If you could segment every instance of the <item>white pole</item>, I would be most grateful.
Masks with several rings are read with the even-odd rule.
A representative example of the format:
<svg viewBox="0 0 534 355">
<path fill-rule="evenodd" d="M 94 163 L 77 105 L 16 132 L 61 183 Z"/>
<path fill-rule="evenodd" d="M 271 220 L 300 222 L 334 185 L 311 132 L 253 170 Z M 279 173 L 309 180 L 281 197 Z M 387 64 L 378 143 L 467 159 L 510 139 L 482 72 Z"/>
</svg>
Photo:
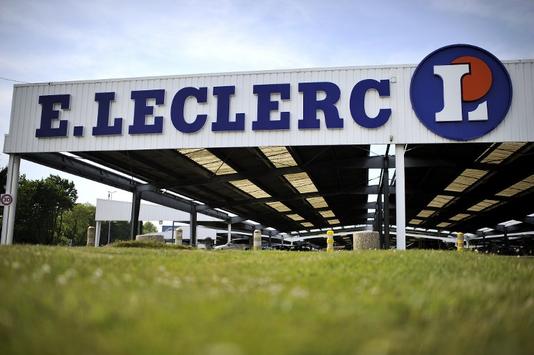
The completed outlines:
<svg viewBox="0 0 534 355">
<path fill-rule="evenodd" d="M 101 221 L 96 221 L 96 225 L 95 242 L 95 247 L 98 247 L 100 243 L 101 227 Z"/>
<path fill-rule="evenodd" d="M 7 245 L 7 235 L 9 215 L 10 210 L 9 206 L 3 206 L 3 215 L 2 228 L 0 240 L 0 245 Z M 8 157 L 8 163 L 7 168 L 8 168 L 6 180 L 6 193 L 9 193 L 11 190 L 11 178 L 13 162 L 13 155 L 10 154 Z"/>
<path fill-rule="evenodd" d="M 396 179 L 395 189 L 396 199 L 396 245 L 398 250 L 406 250 L 406 233 L 405 229 L 406 225 L 405 200 L 405 163 L 404 159 L 405 153 L 405 146 L 402 144 L 395 144 L 395 157 Z"/>
<path fill-rule="evenodd" d="M 230 244 L 231 242 L 231 236 L 232 230 L 231 223 L 228 223 L 228 229 L 227 240 L 227 244 Z"/>
<path fill-rule="evenodd" d="M 110 244 L 111 238 L 110 239 L 111 229 L 111 221 L 112 220 L 108 221 L 108 230 L 107 241 L 107 245 Z M 116 191 L 108 191 L 108 200 L 112 200 L 112 196 Z"/>
<path fill-rule="evenodd" d="M 9 154 L 8 168 L 6 180 L 6 193 L 11 194 L 12 198 L 12 203 L 8 206 L 4 206 L 3 220 L 2 225 L 2 233 L 0 239 L 0 244 L 9 245 L 13 244 L 13 236 L 14 228 L 17 197 L 19 177 L 20 167 L 20 156 L 13 154 Z"/>
</svg>

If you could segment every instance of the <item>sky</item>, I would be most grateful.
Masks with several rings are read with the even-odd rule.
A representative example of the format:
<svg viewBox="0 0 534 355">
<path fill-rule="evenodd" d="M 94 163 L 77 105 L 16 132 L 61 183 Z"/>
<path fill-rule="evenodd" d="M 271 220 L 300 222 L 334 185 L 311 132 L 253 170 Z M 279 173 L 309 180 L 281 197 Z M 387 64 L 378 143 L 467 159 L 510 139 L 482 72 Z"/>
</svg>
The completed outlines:
<svg viewBox="0 0 534 355">
<path fill-rule="evenodd" d="M 219 0 L 215 1 L 112 1 L 0 0 L 0 143 L 3 148 L 3 135 L 8 133 L 12 91 L 14 82 L 41 82 L 257 70 L 418 63 L 433 50 L 449 44 L 466 43 L 484 47 L 502 60 L 534 58 L 534 0 L 505 0 L 349 1 L 324 0 L 246 1 Z M 23 161 L 20 172 L 33 179 L 58 174 L 74 181 L 79 192 L 79 201 L 95 204 L 97 198 L 107 198 L 109 191 L 115 191 L 112 199 L 129 200 L 131 194 L 44 167 Z M 7 155 L 0 154 L 0 166 L 7 166 Z"/>
</svg>

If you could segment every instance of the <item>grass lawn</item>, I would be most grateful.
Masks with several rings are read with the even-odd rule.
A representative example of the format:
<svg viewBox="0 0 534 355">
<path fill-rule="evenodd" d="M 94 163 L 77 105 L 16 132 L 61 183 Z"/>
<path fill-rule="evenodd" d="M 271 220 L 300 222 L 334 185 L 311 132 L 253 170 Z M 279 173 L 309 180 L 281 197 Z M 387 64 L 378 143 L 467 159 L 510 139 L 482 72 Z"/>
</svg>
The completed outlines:
<svg viewBox="0 0 534 355">
<path fill-rule="evenodd" d="M 233 354 L 532 354 L 534 350 L 534 259 L 435 251 L 380 251 L 323 253 L 177 250 L 126 248 L 72 248 L 29 246 L 0 247 L 0 354 Z"/>
</svg>

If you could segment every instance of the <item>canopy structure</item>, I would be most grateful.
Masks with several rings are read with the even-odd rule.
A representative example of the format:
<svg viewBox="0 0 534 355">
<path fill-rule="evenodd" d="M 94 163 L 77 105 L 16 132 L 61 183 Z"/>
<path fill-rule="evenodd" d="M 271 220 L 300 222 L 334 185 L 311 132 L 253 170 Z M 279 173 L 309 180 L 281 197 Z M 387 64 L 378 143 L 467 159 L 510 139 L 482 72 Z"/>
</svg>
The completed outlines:
<svg viewBox="0 0 534 355">
<path fill-rule="evenodd" d="M 81 153 L 78 157 L 56 153 L 22 155 L 26 159 L 132 191 L 142 190 L 142 197 L 155 202 L 175 201 L 174 206 L 190 212 L 192 204 L 186 198 L 203 202 L 194 204 L 196 209 L 219 217 L 201 217 L 214 226 L 224 229 L 224 224 L 253 220 L 270 229 L 269 234 L 297 232 L 302 235 L 325 228 L 364 225 L 376 228 L 381 220 L 384 225 L 384 167 L 395 168 L 395 157 L 375 156 L 370 151 L 370 146 L 318 146 L 314 147 L 275 147 L 198 149 Z M 521 230 L 531 230 L 529 214 L 533 213 L 534 171 L 532 143 L 498 143 L 494 144 L 471 144 L 407 145 L 405 159 L 406 183 L 406 220 L 408 226 L 430 230 L 442 230 L 477 234 L 478 230 L 485 227 L 497 230 L 497 224 L 514 218 L 522 221 Z M 389 186 L 389 224 L 396 225 L 395 202 L 396 175 L 392 175 Z M 382 178 L 369 181 L 368 169 L 380 169 Z M 252 230 L 255 226 L 241 223 L 233 227 L 242 230 Z M 116 173 L 85 162 L 89 161 L 113 169 Z M 380 194 L 381 198 L 370 202 L 368 196 Z M 221 211 L 227 211 L 240 217 L 233 217 Z M 126 179 L 122 174 L 132 174 Z"/>
</svg>

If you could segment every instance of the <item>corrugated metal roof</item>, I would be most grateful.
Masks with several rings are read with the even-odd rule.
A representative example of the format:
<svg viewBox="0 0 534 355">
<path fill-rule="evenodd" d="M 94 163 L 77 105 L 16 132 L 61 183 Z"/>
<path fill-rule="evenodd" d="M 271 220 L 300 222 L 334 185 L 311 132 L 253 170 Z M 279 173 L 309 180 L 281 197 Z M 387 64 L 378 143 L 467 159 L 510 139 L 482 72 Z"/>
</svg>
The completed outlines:
<svg viewBox="0 0 534 355">
<path fill-rule="evenodd" d="M 184 155 L 195 162 L 216 175 L 223 175 L 236 173 L 236 171 L 214 155 L 206 149 L 178 149 L 179 153 Z"/>
</svg>

